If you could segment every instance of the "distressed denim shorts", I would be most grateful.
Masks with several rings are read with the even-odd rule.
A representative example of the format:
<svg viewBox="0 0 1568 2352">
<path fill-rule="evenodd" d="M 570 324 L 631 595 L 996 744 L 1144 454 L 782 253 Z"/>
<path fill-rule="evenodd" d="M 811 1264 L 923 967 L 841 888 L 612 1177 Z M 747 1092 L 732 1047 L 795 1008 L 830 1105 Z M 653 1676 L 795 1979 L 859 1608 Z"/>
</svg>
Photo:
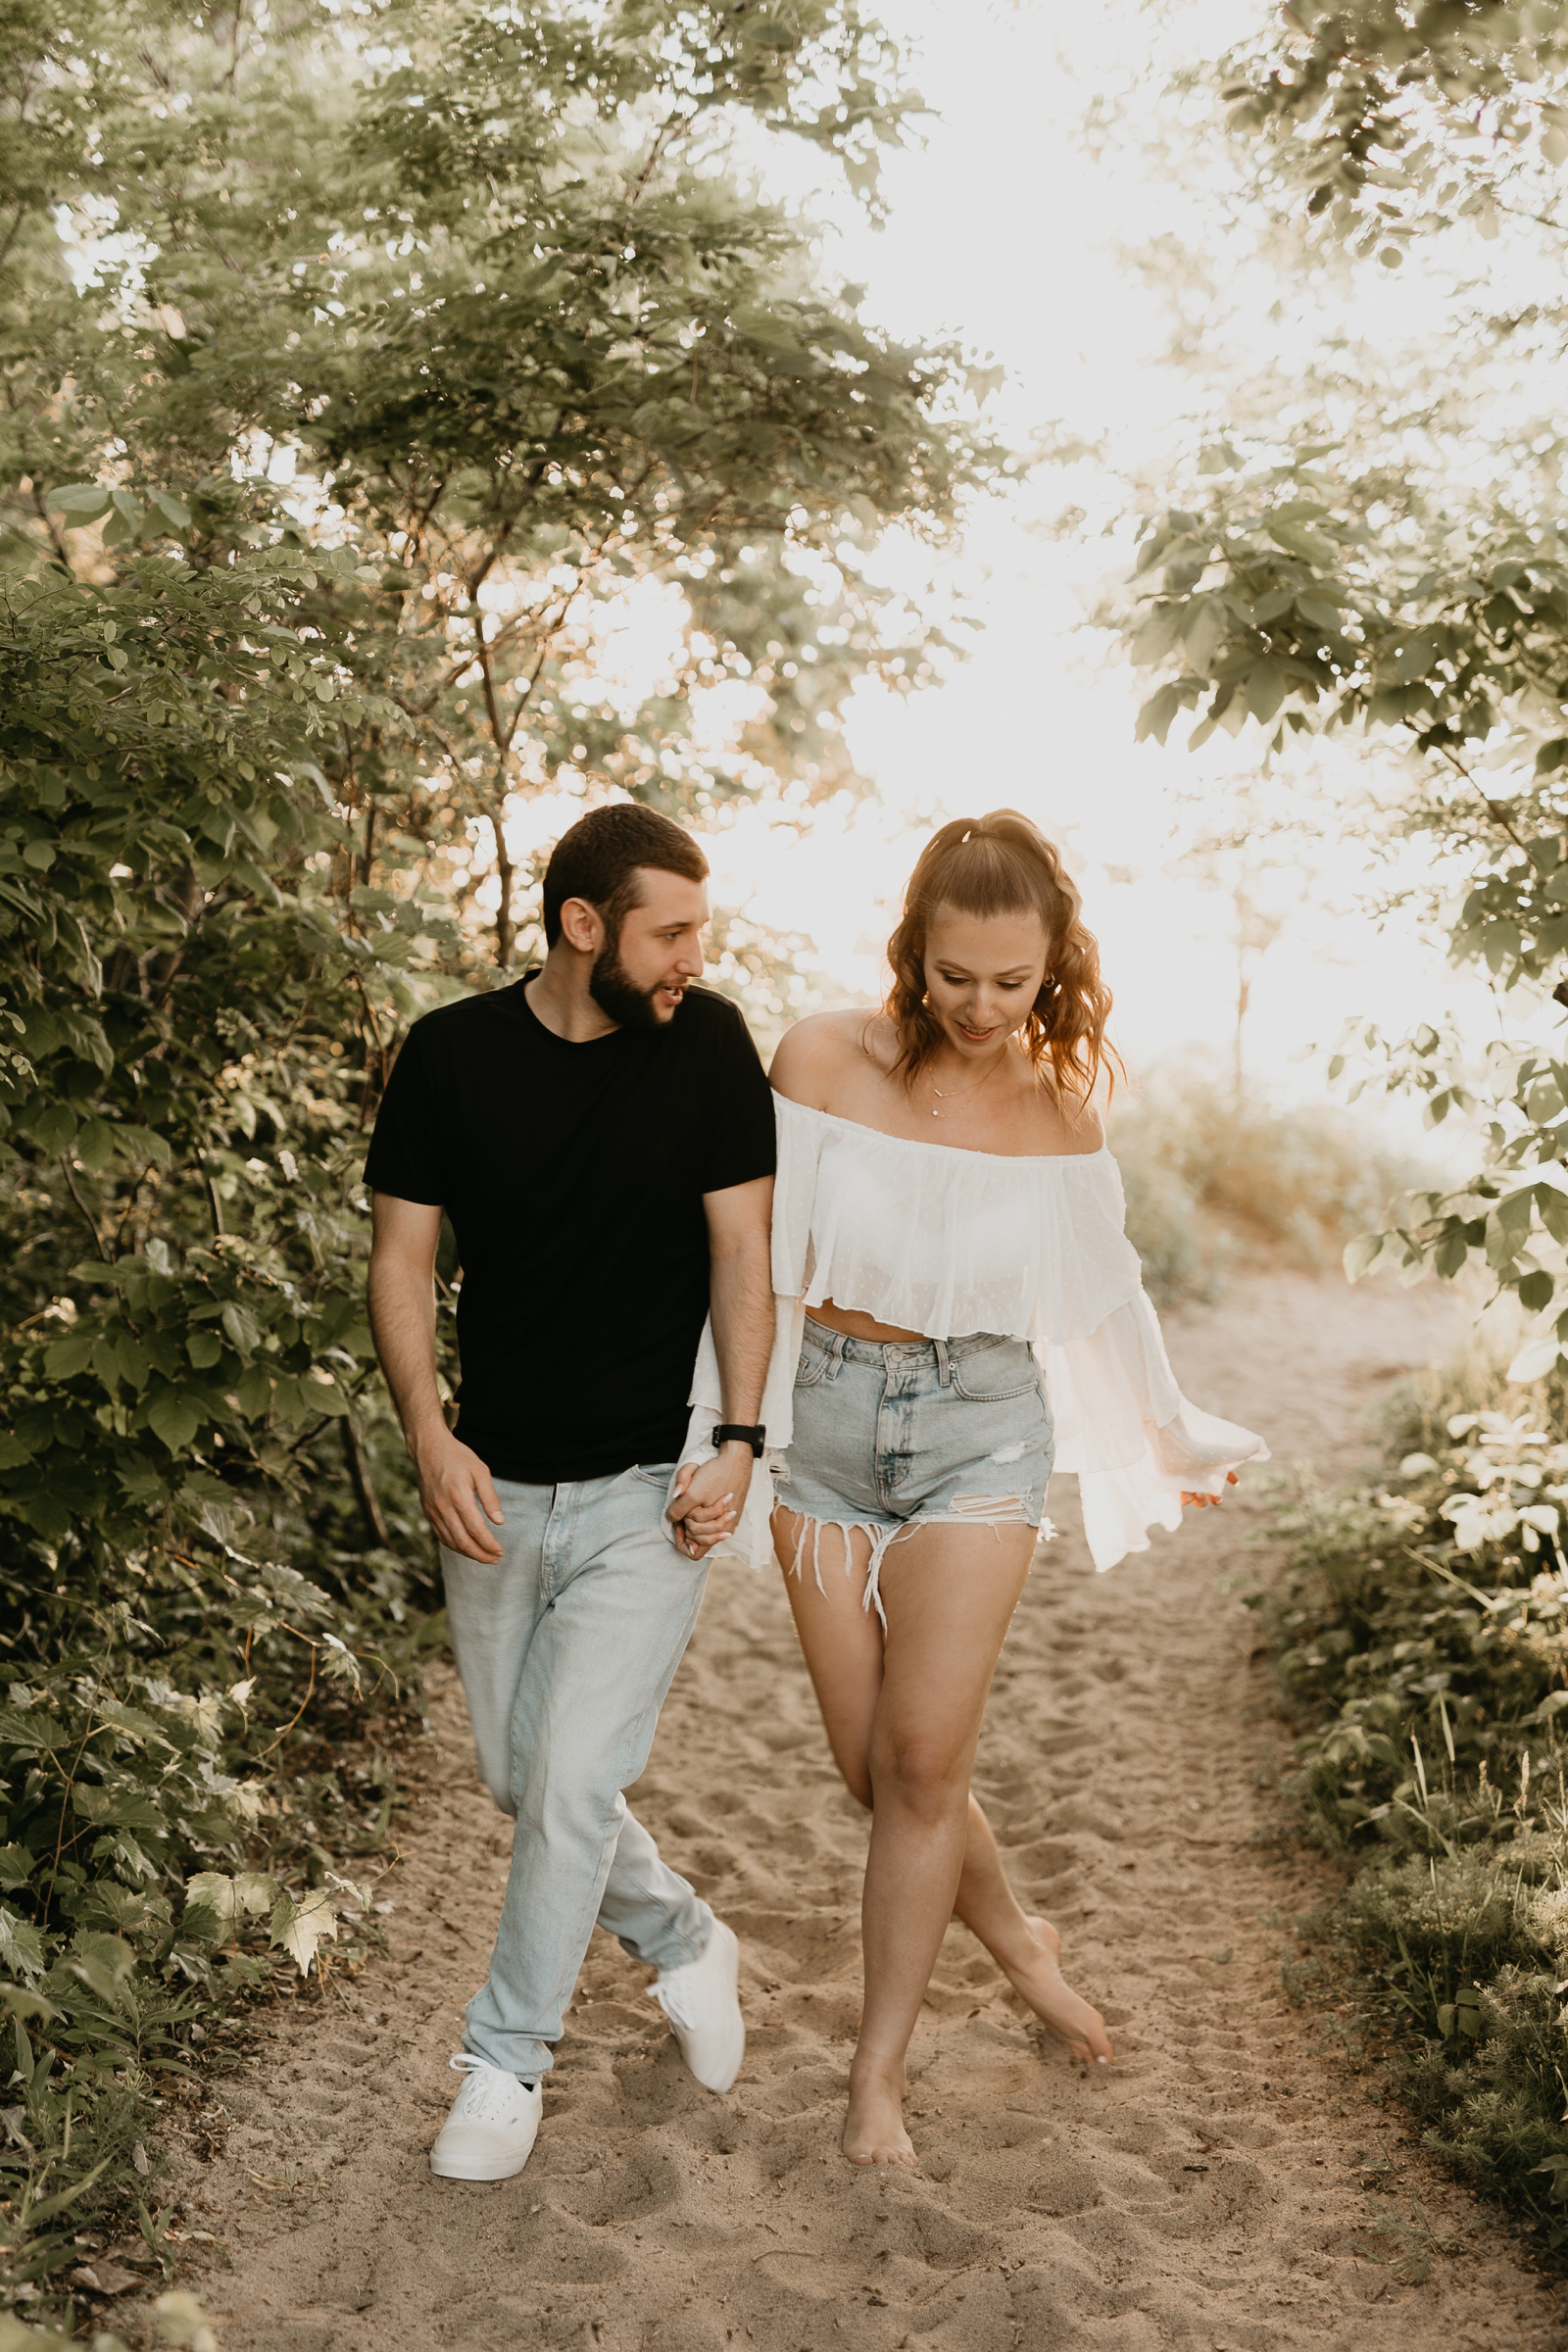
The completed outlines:
<svg viewBox="0 0 1568 2352">
<path fill-rule="evenodd" d="M 1040 1527 L 1054 1455 L 1053 1426 L 1039 1361 L 1027 1341 L 986 1333 L 946 1340 L 876 1344 L 848 1338 L 807 1318 L 795 1383 L 793 1439 L 776 1482 L 778 1505 L 803 1517 L 789 1568 L 799 1575 L 808 1554 L 820 1585 L 822 1528 L 842 1531 L 844 1566 L 850 1565 L 849 1530 L 864 1529 L 873 1547 L 863 1605 L 883 1615 L 879 1590 L 881 1565 L 890 1544 L 918 1525 L 938 1521 Z"/>
</svg>

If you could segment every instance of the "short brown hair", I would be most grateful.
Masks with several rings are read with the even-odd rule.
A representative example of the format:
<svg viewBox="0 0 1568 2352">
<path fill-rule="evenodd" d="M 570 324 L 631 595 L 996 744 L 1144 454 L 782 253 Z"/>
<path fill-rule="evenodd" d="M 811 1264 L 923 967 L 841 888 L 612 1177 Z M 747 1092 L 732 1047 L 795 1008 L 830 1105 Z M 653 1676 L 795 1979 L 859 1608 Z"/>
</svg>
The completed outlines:
<svg viewBox="0 0 1568 2352">
<path fill-rule="evenodd" d="M 547 945 L 553 949 L 561 937 L 561 907 L 567 899 L 582 898 L 599 910 L 613 943 L 625 913 L 639 903 L 636 869 L 645 867 L 671 872 L 695 881 L 707 880 L 710 868 L 700 849 L 682 827 L 661 812 L 638 804 L 619 804 L 596 808 L 573 824 L 554 847 L 542 885 L 543 920 Z"/>
<path fill-rule="evenodd" d="M 940 907 L 979 917 L 1039 911 L 1050 945 L 1050 960 L 1043 985 L 1025 1024 L 1023 1047 L 1038 1069 L 1049 1056 L 1057 1092 L 1089 1100 L 1102 1067 L 1119 1062 L 1103 1037 L 1113 999 L 1100 974 L 1098 942 L 1081 920 L 1081 897 L 1063 867 L 1059 852 L 1026 816 L 1004 808 L 976 819 L 957 819 L 943 827 L 923 851 L 906 887 L 904 915 L 887 948 L 894 980 L 884 1007 L 898 1034 L 897 1071 L 909 1086 L 936 1052 L 943 1034 L 926 1002 L 924 957 L 928 921 Z"/>
</svg>

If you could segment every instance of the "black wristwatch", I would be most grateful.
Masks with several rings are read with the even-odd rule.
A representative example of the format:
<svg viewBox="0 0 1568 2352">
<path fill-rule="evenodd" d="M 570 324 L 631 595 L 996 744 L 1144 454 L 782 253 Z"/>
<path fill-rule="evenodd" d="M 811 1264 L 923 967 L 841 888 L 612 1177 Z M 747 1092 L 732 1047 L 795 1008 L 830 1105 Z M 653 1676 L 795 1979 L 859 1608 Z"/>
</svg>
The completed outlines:
<svg viewBox="0 0 1568 2352">
<path fill-rule="evenodd" d="M 730 1440 L 740 1441 L 749 1445 L 756 1458 L 761 1458 L 765 1446 L 765 1425 L 752 1426 L 724 1424 L 714 1428 L 710 1436 L 715 1447 Z"/>
</svg>

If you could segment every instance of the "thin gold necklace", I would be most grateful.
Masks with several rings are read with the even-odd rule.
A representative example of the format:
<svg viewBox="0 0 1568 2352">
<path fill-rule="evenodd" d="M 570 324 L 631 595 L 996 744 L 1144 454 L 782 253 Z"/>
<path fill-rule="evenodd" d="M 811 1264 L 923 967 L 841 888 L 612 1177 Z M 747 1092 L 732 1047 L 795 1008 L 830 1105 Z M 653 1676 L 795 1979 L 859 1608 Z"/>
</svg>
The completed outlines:
<svg viewBox="0 0 1568 2352">
<path fill-rule="evenodd" d="M 962 1099 L 982 1088 L 1001 1066 L 1006 1053 L 1005 1041 L 997 1058 L 980 1080 L 965 1089 L 946 1093 L 936 1086 L 934 1078 L 932 1080 L 933 1092 L 938 1102 Z M 933 1106 L 932 1113 L 934 1119 L 945 1115 Z"/>
</svg>

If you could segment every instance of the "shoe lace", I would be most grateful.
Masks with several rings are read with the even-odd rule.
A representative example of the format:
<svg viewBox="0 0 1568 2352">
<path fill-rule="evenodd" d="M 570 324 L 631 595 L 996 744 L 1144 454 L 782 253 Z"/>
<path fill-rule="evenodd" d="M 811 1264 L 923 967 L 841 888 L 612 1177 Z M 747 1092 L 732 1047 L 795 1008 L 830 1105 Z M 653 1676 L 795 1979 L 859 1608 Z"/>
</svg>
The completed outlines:
<svg viewBox="0 0 1568 2352">
<path fill-rule="evenodd" d="M 513 2110 L 513 2095 L 522 2088 L 517 2080 L 470 2053 L 463 2052 L 449 2059 L 450 2069 L 467 2077 L 462 2094 L 466 2114 L 479 2121 L 504 2120 Z"/>
</svg>

